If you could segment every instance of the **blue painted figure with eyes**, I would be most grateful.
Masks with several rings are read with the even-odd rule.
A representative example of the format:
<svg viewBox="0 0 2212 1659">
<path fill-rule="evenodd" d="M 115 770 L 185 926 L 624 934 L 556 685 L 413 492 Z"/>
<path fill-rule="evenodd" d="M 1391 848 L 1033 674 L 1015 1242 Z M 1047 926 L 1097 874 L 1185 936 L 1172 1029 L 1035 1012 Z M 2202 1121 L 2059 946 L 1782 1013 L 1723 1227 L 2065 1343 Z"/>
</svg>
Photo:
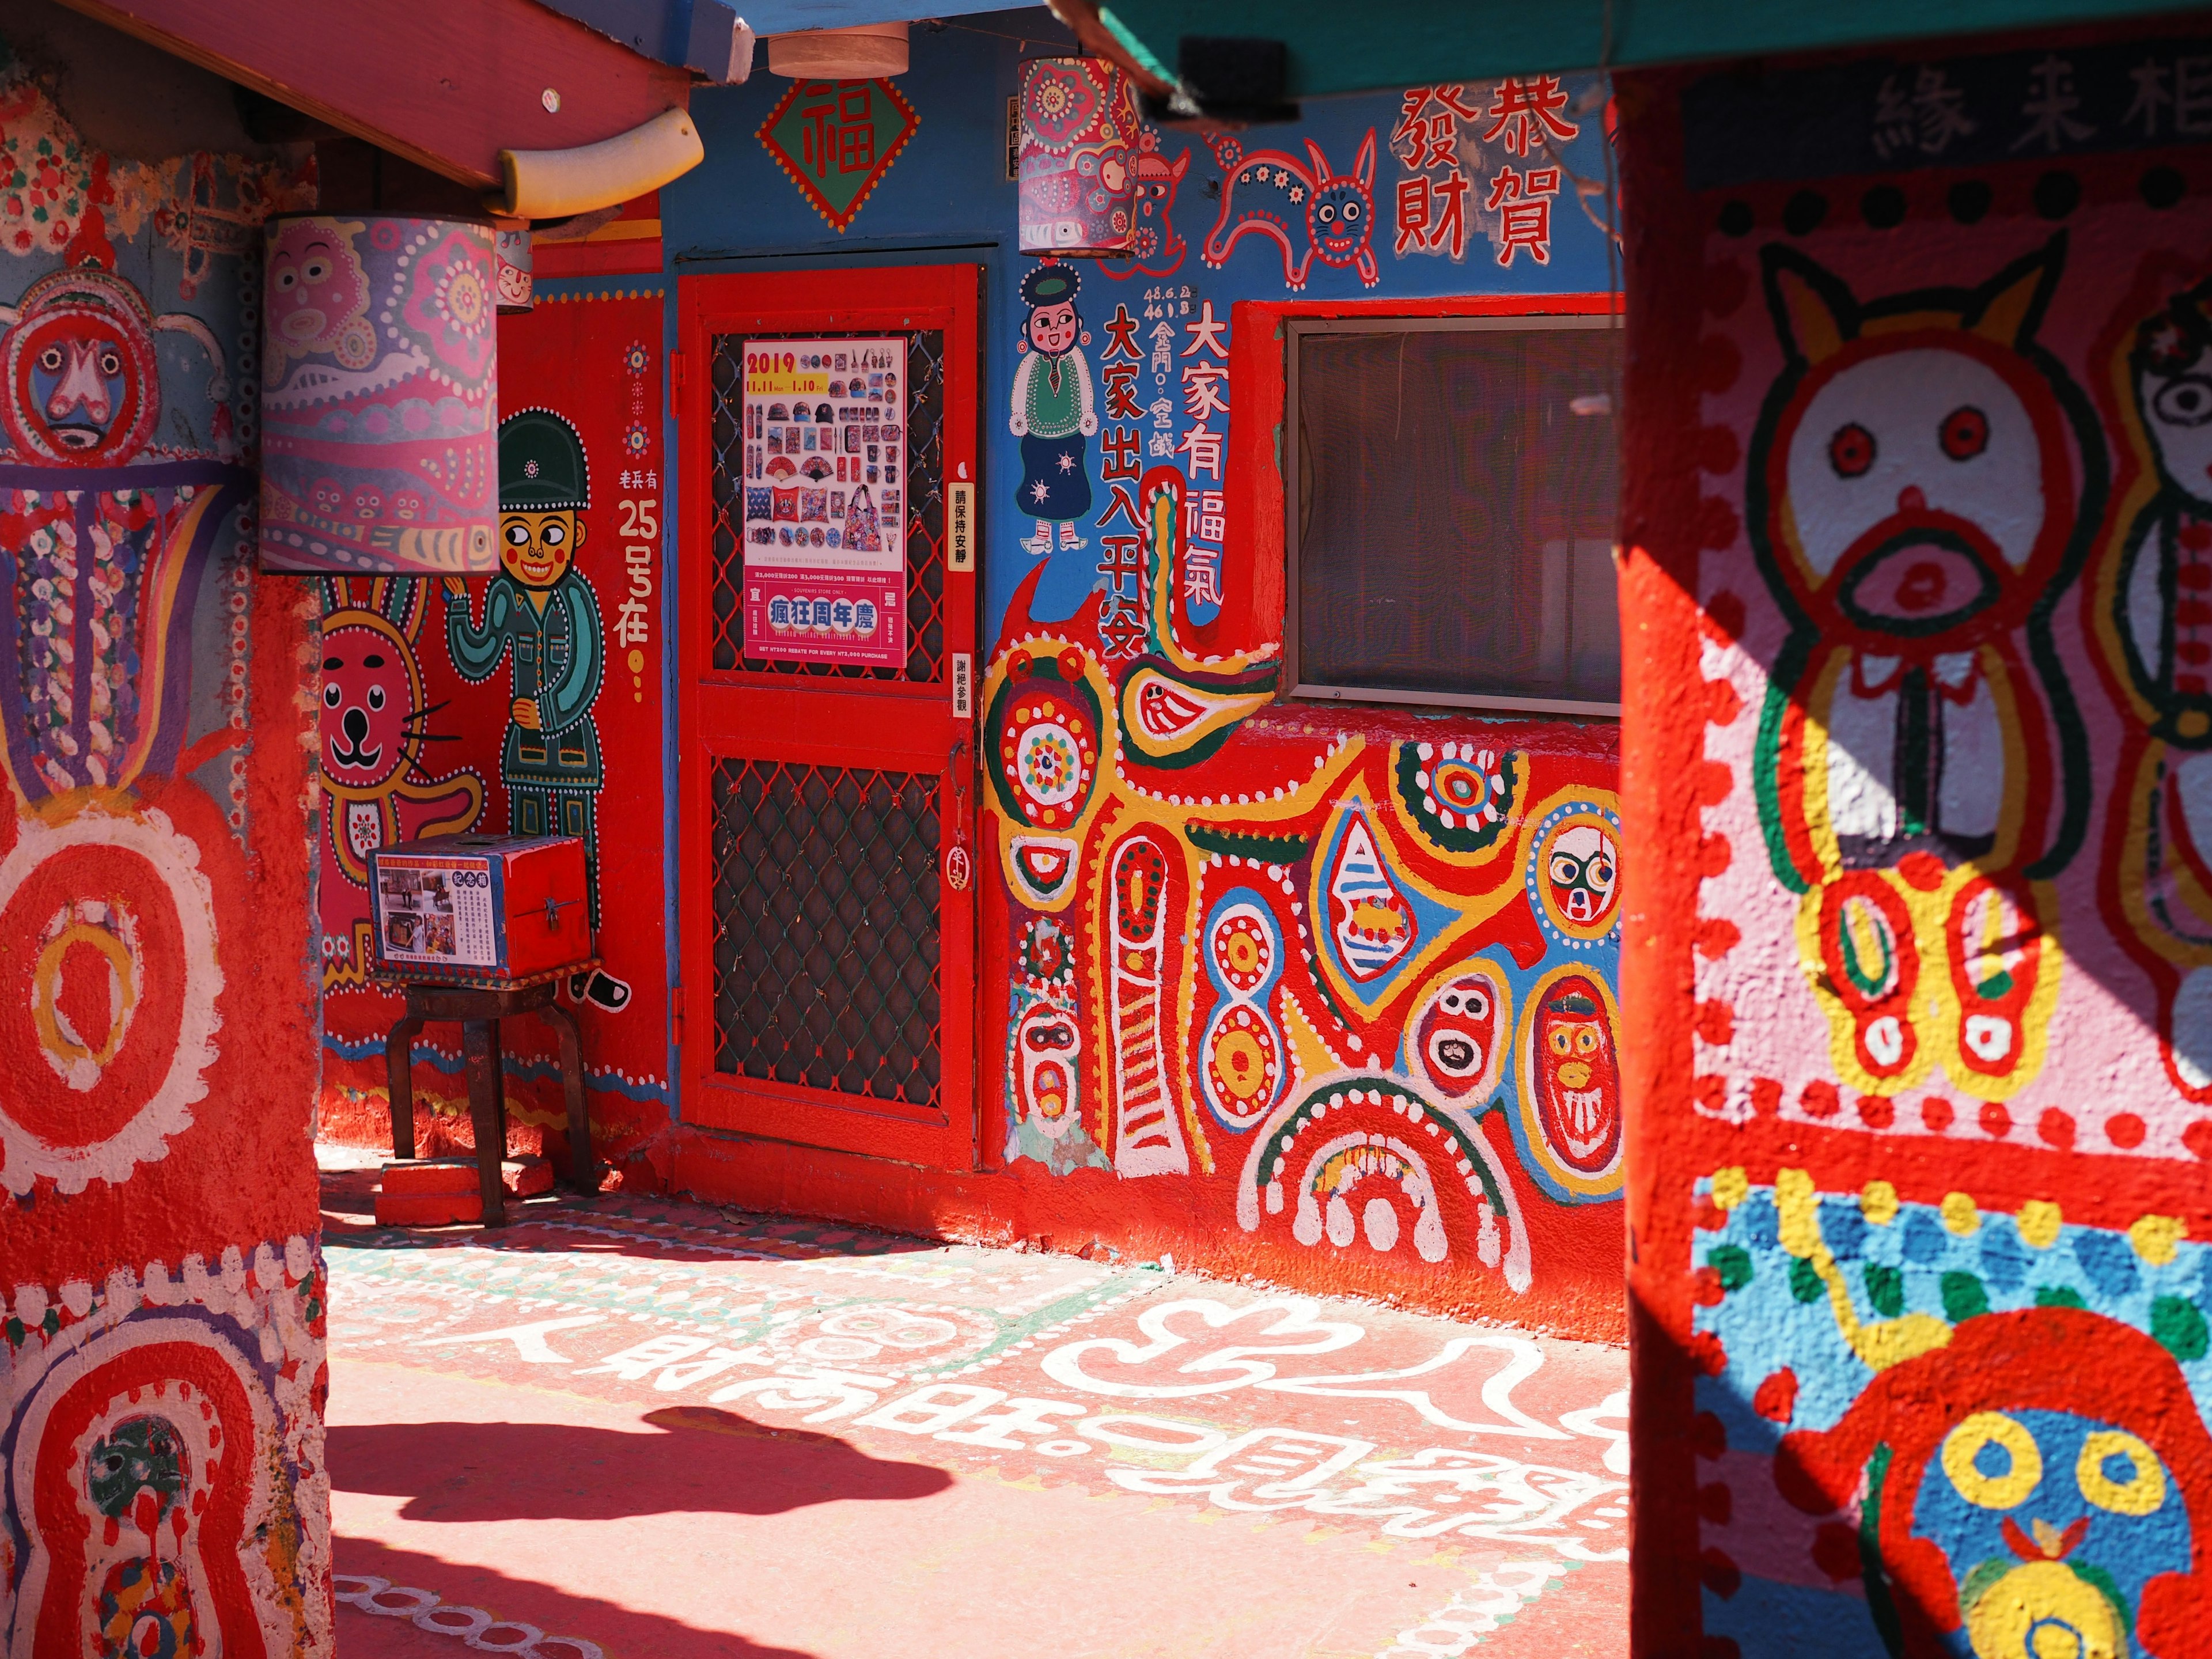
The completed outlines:
<svg viewBox="0 0 2212 1659">
<path fill-rule="evenodd" d="M 1775 1461 L 1776 1486 L 1791 1505 L 1823 1521 L 1812 1553 L 1820 1571 L 1841 1587 L 1856 1577 L 1864 1613 L 1829 1618 L 1808 1634 L 1808 1651 L 1883 1653 L 1911 1659 L 2186 1659 L 2204 1651 L 2212 1615 L 2212 1443 L 2174 1354 L 2149 1333 L 2087 1309 L 2055 1305 L 1967 1316 L 1948 1328 L 1948 1340 L 1882 1365 L 1834 1427 L 1785 1435 Z M 1869 1618 L 1881 1645 L 1871 1646 L 1859 1618 Z"/>
<path fill-rule="evenodd" d="M 49 341 L 32 362 L 29 378 L 36 406 L 44 412 L 57 442 L 71 450 L 89 450 L 104 440 L 125 402 L 125 374 L 122 347 L 115 339 L 94 337 Z"/>
<path fill-rule="evenodd" d="M 2191 1522 L 2174 1480 L 2154 1451 L 2138 1436 L 2110 1422 L 2049 1410 L 1974 1413 L 1952 1430 L 1942 1443 L 1938 1468 L 1924 1474 L 1913 1514 L 1913 1533 L 1943 1543 L 1958 1581 L 1961 1627 L 1949 1634 L 1946 1647 L 1958 1656 L 2068 1655 L 2087 1659 L 2130 1653 L 2133 1613 L 2151 1578 L 2189 1568 Z"/>
<path fill-rule="evenodd" d="M 1279 246 L 1287 288 L 1303 289 L 1316 260 L 1326 267 L 1356 269 L 1364 284 L 1373 287 L 1380 278 L 1372 242 L 1375 212 L 1372 190 L 1376 159 L 1376 137 L 1370 128 L 1348 173 L 1336 172 L 1317 143 L 1306 140 L 1306 159 L 1273 149 L 1243 154 L 1236 139 L 1223 137 L 1212 141 L 1226 173 L 1218 219 L 1200 252 L 1207 265 L 1223 265 L 1238 241 L 1249 233 L 1267 237 Z"/>
</svg>

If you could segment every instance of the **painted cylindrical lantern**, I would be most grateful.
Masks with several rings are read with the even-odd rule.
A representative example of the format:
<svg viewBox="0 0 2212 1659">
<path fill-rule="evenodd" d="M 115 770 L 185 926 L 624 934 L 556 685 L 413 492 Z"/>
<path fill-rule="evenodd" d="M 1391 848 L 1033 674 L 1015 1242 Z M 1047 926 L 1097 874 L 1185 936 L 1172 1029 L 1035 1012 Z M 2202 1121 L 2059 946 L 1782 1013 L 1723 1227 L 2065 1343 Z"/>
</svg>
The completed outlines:
<svg viewBox="0 0 2212 1659">
<path fill-rule="evenodd" d="M 402 217 L 307 215 L 271 222 L 266 234 L 261 507 L 258 542 L 264 568 L 290 571 L 467 574 L 495 572 L 497 501 L 496 264 L 493 230 L 488 224 Z"/>
<path fill-rule="evenodd" d="M 533 307 L 533 269 L 532 233 L 528 221 L 497 221 L 495 231 L 496 308 L 501 313 L 529 312 Z"/>
<path fill-rule="evenodd" d="M 1119 66 L 1096 58 L 1054 58 L 1030 60 L 1022 68 L 1018 183 L 1019 240 L 1024 253 L 1114 257 L 1129 252 L 1135 235 L 1133 167 L 1137 148 L 1138 123 L 1132 84 Z"/>
</svg>

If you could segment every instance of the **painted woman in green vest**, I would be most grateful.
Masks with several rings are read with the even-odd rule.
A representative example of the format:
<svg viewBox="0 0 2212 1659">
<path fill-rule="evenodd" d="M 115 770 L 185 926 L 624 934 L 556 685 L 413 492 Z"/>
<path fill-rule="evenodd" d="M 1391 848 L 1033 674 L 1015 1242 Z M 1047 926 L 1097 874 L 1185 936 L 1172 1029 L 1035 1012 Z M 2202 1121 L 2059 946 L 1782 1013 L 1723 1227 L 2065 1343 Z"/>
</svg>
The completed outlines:
<svg viewBox="0 0 2212 1659">
<path fill-rule="evenodd" d="M 1019 439 L 1024 472 L 1018 493 L 1018 510 L 1037 521 L 1036 538 L 1020 544 L 1033 555 L 1053 552 L 1057 523 L 1060 547 L 1071 550 L 1085 546 L 1073 522 L 1088 514 L 1092 500 L 1087 459 L 1088 439 L 1098 431 L 1095 392 L 1088 362 L 1079 347 L 1086 339 L 1076 305 L 1080 275 L 1067 264 L 1050 261 L 1030 270 L 1020 283 L 1021 296 L 1030 309 L 1012 392 L 1010 429 Z"/>
<path fill-rule="evenodd" d="M 512 702 L 501 765 L 514 834 L 575 836 L 585 842 L 591 923 L 596 931 L 600 921 L 596 798 L 604 783 L 601 749 L 591 709 L 601 686 L 605 661 L 602 625 L 595 593 L 572 562 L 587 532 L 580 513 L 588 507 L 588 472 L 580 437 L 566 419 L 547 410 L 530 408 L 504 419 L 499 434 L 501 561 L 504 569 L 487 585 L 483 626 L 475 623 L 465 582 L 454 577 L 444 581 L 450 657 L 463 679 L 477 684 L 495 675 L 504 655 L 512 658 Z M 611 1011 L 627 1004 L 630 989 L 613 976 L 597 972 L 574 991 Z"/>
</svg>

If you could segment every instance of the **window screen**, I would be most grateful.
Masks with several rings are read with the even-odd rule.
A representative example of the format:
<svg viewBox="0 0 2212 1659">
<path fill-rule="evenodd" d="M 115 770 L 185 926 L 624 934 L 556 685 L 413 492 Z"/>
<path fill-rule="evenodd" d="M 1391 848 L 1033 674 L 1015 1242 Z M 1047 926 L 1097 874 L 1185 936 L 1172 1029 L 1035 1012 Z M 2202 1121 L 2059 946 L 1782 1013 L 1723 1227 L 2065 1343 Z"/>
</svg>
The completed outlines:
<svg viewBox="0 0 2212 1659">
<path fill-rule="evenodd" d="M 1620 633 L 1613 559 L 1618 483 L 1613 395 L 1619 337 L 1605 318 L 1308 322 L 1291 325 L 1291 543 L 1296 688 L 1299 695 L 1614 711 L 1620 696 Z"/>
</svg>

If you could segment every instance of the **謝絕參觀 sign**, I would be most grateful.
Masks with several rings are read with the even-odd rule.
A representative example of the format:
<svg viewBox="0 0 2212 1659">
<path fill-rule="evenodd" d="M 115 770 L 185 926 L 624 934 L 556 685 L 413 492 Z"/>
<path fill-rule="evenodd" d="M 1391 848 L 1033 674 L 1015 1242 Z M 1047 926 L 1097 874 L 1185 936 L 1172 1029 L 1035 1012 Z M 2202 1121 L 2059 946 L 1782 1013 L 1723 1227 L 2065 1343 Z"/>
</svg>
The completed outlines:
<svg viewBox="0 0 2212 1659">
<path fill-rule="evenodd" d="M 743 350 L 744 648 L 749 658 L 898 667 L 905 660 L 906 340 L 888 337 L 747 342 Z"/>
</svg>

